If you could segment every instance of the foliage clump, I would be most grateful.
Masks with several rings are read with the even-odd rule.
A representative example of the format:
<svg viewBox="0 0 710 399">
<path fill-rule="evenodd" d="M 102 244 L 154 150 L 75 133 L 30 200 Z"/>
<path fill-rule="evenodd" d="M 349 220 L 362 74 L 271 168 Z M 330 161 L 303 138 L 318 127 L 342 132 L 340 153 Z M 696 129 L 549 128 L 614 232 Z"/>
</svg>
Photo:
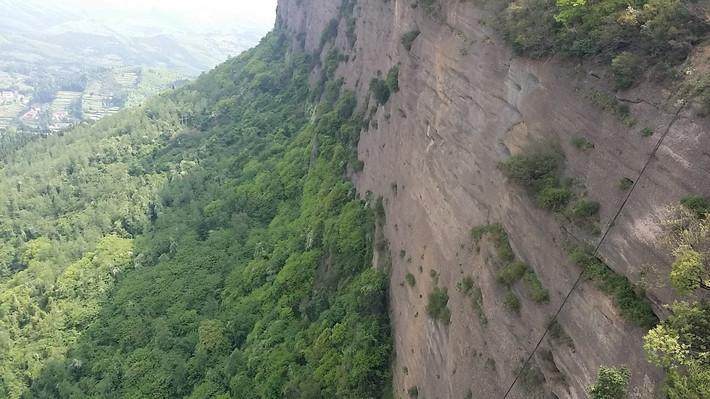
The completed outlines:
<svg viewBox="0 0 710 399">
<path fill-rule="evenodd" d="M 395 93 L 399 91 L 399 73 L 400 69 L 399 65 L 394 65 L 388 72 L 386 76 L 385 82 L 387 87 L 391 93 Z"/>
<path fill-rule="evenodd" d="M 694 213 L 696 217 L 700 219 L 705 218 L 708 213 L 710 213 L 710 200 L 703 197 L 697 196 L 689 196 L 681 199 L 681 204 L 689 210 Z"/>
<path fill-rule="evenodd" d="M 415 40 L 417 39 L 421 32 L 418 30 L 413 30 L 405 33 L 401 36 L 401 40 L 400 40 L 402 45 L 407 51 L 411 51 L 411 49 Z"/>
<path fill-rule="evenodd" d="M 405 280 L 410 287 L 412 287 L 416 285 L 416 280 L 413 274 L 409 272 L 405 275 Z"/>
<path fill-rule="evenodd" d="M 650 304 L 641 288 L 633 285 L 624 275 L 615 272 L 611 269 L 601 260 L 592 254 L 589 249 L 581 246 L 571 246 L 569 255 L 572 261 L 584 270 L 586 278 L 594 282 L 599 289 L 611 296 L 615 304 L 624 318 L 642 327 L 650 328 L 657 324 L 658 318 L 654 313 Z"/>
<path fill-rule="evenodd" d="M 564 157 L 558 146 L 547 143 L 537 143 L 526 148 L 519 154 L 514 155 L 499 164 L 499 167 L 505 176 L 526 189 L 533 196 L 538 206 L 553 212 L 563 213 L 578 225 L 592 231 L 596 231 L 594 227 L 597 220 L 600 207 L 600 203 L 582 198 L 578 198 L 571 188 L 571 184 L 568 179 L 562 179 L 562 170 Z M 584 142 L 579 145 L 584 146 Z"/>
<path fill-rule="evenodd" d="M 429 293 L 426 308 L 427 314 L 434 320 L 443 322 L 445 324 L 449 324 L 451 316 L 451 313 L 448 306 L 449 297 L 446 288 L 435 287 L 433 291 Z"/>
<path fill-rule="evenodd" d="M 370 80 L 369 89 L 378 105 L 382 105 L 386 103 L 389 99 L 391 93 L 386 81 L 378 78 L 374 78 Z"/>
<path fill-rule="evenodd" d="M 697 303 L 683 302 L 676 302 L 668 308 L 672 312 L 670 317 L 650 331 L 644 338 L 644 349 L 650 361 L 667 372 L 667 379 L 664 390 L 667 396 L 672 399 L 691 398 L 704 398 L 710 396 L 710 333 L 710 304 L 706 302 Z"/>
<path fill-rule="evenodd" d="M 503 302 L 504 306 L 509 312 L 519 315 L 521 306 L 520 300 L 516 294 L 512 291 L 509 291 L 505 294 Z"/>
<path fill-rule="evenodd" d="M 591 399 L 624 399 L 628 397 L 628 386 L 630 379 L 630 372 L 627 368 L 623 367 L 618 368 L 601 366 L 599 370 L 597 381 L 589 389 L 589 394 Z"/>
<path fill-rule="evenodd" d="M 517 53 L 533 57 L 541 57 L 559 53 L 574 57 L 592 57 L 609 62 L 616 88 L 623 89 L 631 87 L 640 73 L 642 64 L 663 68 L 680 65 L 685 61 L 695 45 L 701 42 L 708 32 L 708 23 L 692 0 L 642 0 L 631 3 L 619 0 L 598 1 L 578 0 L 507 0 L 501 14 L 503 36 Z"/>
</svg>

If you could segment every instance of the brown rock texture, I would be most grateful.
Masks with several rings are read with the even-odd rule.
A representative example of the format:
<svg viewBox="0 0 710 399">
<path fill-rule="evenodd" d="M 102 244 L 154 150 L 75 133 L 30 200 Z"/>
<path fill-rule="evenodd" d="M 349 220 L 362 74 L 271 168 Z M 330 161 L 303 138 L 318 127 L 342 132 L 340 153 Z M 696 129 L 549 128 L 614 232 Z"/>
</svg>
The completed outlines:
<svg viewBox="0 0 710 399">
<path fill-rule="evenodd" d="M 563 243 L 576 239 L 595 245 L 602 240 L 598 254 L 615 270 L 636 283 L 644 283 L 657 315 L 663 316 L 662 304 L 674 299 L 666 280 L 671 266 L 668 249 L 661 246 L 661 226 L 666 208 L 689 194 L 710 195 L 710 121 L 696 116 L 667 91 L 648 82 L 616 96 L 629 107 L 636 122 L 632 127 L 588 98 L 594 90 L 610 91 L 605 68 L 557 59 L 531 60 L 514 56 L 496 29 L 496 13 L 478 1 L 446 1 L 439 18 L 428 15 L 411 0 L 359 0 L 354 7 L 356 43 L 351 49 L 347 37 L 347 20 L 339 20 L 337 39 L 321 53 L 322 59 L 332 44 L 349 57 L 336 71 L 368 110 L 375 106 L 367 91 L 370 78 L 383 77 L 392 66 L 400 65 L 399 91 L 373 113 L 369 129 L 362 132 L 358 153 L 365 169 L 352 177 L 361 193 L 370 191 L 384 197 L 387 219 L 384 229 L 392 253 L 391 310 L 395 351 L 393 366 L 395 397 L 408 398 L 407 389 L 417 385 L 420 398 L 502 398 L 581 272 L 569 260 Z M 585 398 L 600 365 L 625 365 L 632 370 L 633 398 L 656 397 L 662 373 L 647 363 L 641 347 L 644 330 L 624 320 L 609 297 L 584 280 L 570 295 L 557 320 L 572 341 L 568 343 L 546 337 L 535 353 L 525 376 L 514 385 L 509 398 Z M 576 179 L 581 190 L 601 204 L 600 235 L 589 234 L 555 214 L 539 209 L 524 191 L 506 180 L 496 165 L 529 143 L 542 140 L 558 142 L 566 155 L 565 174 Z M 485 239 L 478 249 L 471 239 L 471 228 L 488 223 L 501 223 L 507 231 L 516 257 L 531 266 L 551 295 L 548 303 L 533 302 L 519 283 L 514 289 L 522 303 L 519 317 L 503 308 L 506 289 L 495 282 L 495 251 Z M 295 45 L 315 54 L 320 50 L 321 34 L 331 20 L 339 18 L 339 0 L 279 0 L 277 28 L 291 32 Z M 426 313 L 427 296 L 436 285 L 448 289 L 451 324 L 433 321 Z M 481 324 L 471 299 L 456 288 L 465 276 L 471 276 L 481 288 L 483 310 L 489 323 Z M 402 34 L 415 30 L 422 31 L 409 52 L 399 43 Z M 592 151 L 580 151 L 570 143 L 577 136 L 594 143 Z M 637 183 L 631 192 L 618 189 L 618 181 L 625 176 Z M 416 285 L 404 283 L 406 273 L 414 274 Z M 640 134 L 644 127 L 656 132 L 649 138 Z"/>
</svg>

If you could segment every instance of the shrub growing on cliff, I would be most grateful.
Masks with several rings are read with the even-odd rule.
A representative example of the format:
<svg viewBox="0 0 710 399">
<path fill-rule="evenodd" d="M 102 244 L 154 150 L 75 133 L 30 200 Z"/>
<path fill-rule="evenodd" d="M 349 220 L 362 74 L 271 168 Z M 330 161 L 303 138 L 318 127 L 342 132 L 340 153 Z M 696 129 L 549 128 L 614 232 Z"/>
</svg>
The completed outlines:
<svg viewBox="0 0 710 399">
<path fill-rule="evenodd" d="M 710 201 L 702 197 L 698 196 L 689 196 L 681 199 L 681 204 L 694 213 L 696 217 L 702 219 L 706 217 L 706 214 L 710 212 Z"/>
<path fill-rule="evenodd" d="M 497 282 L 508 287 L 512 286 L 512 285 L 523 277 L 528 269 L 528 266 L 524 263 L 520 261 L 514 261 L 505 266 L 499 270 L 496 276 Z"/>
<path fill-rule="evenodd" d="M 526 148 L 523 153 L 512 156 L 507 160 L 498 164 L 501 171 L 509 178 L 527 189 L 535 198 L 540 207 L 553 211 L 562 211 L 572 197 L 572 193 L 567 187 L 563 187 L 560 180 L 561 170 L 564 158 L 559 148 L 555 145 L 539 143 Z"/>
<path fill-rule="evenodd" d="M 395 93 L 399 91 L 399 69 L 400 71 L 399 65 L 394 65 L 388 72 L 385 81 L 386 85 L 390 92 Z"/>
<path fill-rule="evenodd" d="M 382 79 L 377 78 L 373 78 L 370 82 L 369 88 L 377 103 L 379 105 L 385 104 L 389 99 L 390 95 L 390 91 L 386 82 Z"/>
<path fill-rule="evenodd" d="M 591 399 L 627 399 L 628 384 L 630 379 L 630 373 L 628 369 L 624 367 L 618 368 L 601 366 L 599 370 L 597 382 L 590 387 L 589 392 Z"/>
<path fill-rule="evenodd" d="M 413 274 L 409 272 L 405 275 L 405 279 L 408 285 L 411 287 L 415 286 L 416 282 L 416 280 Z"/>
<path fill-rule="evenodd" d="M 575 147 L 581 151 L 585 151 L 590 150 L 595 148 L 594 144 L 585 138 L 583 137 L 576 137 L 572 139 L 572 143 Z"/>
<path fill-rule="evenodd" d="M 413 30 L 403 34 L 401 38 L 401 43 L 403 46 L 407 51 L 411 51 L 414 42 L 421 32 L 418 30 Z"/>
<path fill-rule="evenodd" d="M 650 361 L 667 372 L 667 379 L 665 390 L 667 397 L 671 399 L 700 398 L 710 398 L 710 333 L 710 302 L 699 303 L 677 302 L 670 306 L 671 314 L 668 319 L 651 330 L 644 338 L 644 349 Z"/>
<path fill-rule="evenodd" d="M 613 75 L 615 87 L 622 90 L 630 88 L 635 82 L 641 72 L 640 63 L 638 57 L 628 51 L 624 51 L 613 58 L 611 65 L 611 70 Z"/>
<path fill-rule="evenodd" d="M 519 299 L 514 292 L 508 291 L 505 296 L 503 303 L 505 308 L 512 313 L 519 315 L 520 313 L 521 304 Z"/>
<path fill-rule="evenodd" d="M 507 160 L 499 164 L 500 168 L 506 176 L 530 190 L 536 193 L 547 187 L 555 185 L 559 182 L 559 174 L 564 158 L 559 148 L 553 145 L 539 143 L 525 149 L 522 153 L 512 156 Z"/>
<path fill-rule="evenodd" d="M 701 287 L 710 291 L 710 273 L 705 265 L 706 261 L 705 256 L 701 253 L 686 245 L 678 248 L 674 251 L 675 259 L 672 265 L 672 270 L 670 276 L 671 285 L 680 293 L 686 295 L 690 294 Z"/>
<path fill-rule="evenodd" d="M 652 328 L 659 320 L 654 313 L 649 302 L 640 288 L 636 287 L 623 275 L 615 272 L 592 253 L 590 249 L 579 246 L 575 246 L 570 249 L 569 257 L 574 263 L 583 269 L 587 279 L 592 280 L 599 289 L 611 296 L 615 304 L 624 318 L 642 327 Z"/>
<path fill-rule="evenodd" d="M 549 294 L 548 290 L 544 288 L 534 271 L 528 270 L 525 274 L 523 278 L 524 283 L 527 291 L 533 301 L 539 303 L 543 303 L 549 301 Z"/>
<path fill-rule="evenodd" d="M 445 288 L 435 287 L 433 291 L 428 296 L 428 302 L 426 306 L 427 314 L 433 319 L 448 324 L 450 321 L 451 314 L 448 305 L 449 297 Z"/>
</svg>

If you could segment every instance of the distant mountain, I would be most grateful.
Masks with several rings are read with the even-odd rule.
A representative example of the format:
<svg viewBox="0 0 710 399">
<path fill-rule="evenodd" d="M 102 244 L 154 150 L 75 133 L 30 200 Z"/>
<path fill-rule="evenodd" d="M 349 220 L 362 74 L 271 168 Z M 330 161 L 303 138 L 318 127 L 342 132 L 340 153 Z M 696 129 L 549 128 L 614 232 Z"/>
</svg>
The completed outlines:
<svg viewBox="0 0 710 399">
<path fill-rule="evenodd" d="M 90 14 L 65 4 L 48 4 L 34 0 L 20 2 L 9 0 L 0 0 L 3 13 L 0 17 L 0 51 L 4 61 L 63 63 L 67 62 L 101 66 L 120 64 L 167 68 L 189 75 L 196 75 L 255 45 L 267 30 L 262 26 L 239 24 L 234 27 L 208 27 L 191 25 L 172 16 L 158 13 L 138 17 L 96 10 Z"/>
</svg>

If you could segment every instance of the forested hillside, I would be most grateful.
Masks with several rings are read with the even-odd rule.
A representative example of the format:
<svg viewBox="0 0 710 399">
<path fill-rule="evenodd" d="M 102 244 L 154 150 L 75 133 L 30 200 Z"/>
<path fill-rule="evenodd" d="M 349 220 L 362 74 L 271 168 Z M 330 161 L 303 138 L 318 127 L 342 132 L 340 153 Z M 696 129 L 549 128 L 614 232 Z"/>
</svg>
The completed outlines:
<svg viewBox="0 0 710 399">
<path fill-rule="evenodd" d="M 45 140 L 16 144 L 0 166 L 0 397 L 17 398 L 276 398 L 353 398 L 386 396 L 389 388 L 390 345 L 385 272 L 371 267 L 376 215 L 370 198 L 361 200 L 345 177 L 353 167 L 361 120 L 354 95 L 341 88 L 342 82 L 326 78 L 322 93 L 310 91 L 306 81 L 319 58 L 289 51 L 286 36 L 278 32 L 268 35 L 258 47 L 202 76 L 191 86 L 96 123 Z"/>
</svg>

